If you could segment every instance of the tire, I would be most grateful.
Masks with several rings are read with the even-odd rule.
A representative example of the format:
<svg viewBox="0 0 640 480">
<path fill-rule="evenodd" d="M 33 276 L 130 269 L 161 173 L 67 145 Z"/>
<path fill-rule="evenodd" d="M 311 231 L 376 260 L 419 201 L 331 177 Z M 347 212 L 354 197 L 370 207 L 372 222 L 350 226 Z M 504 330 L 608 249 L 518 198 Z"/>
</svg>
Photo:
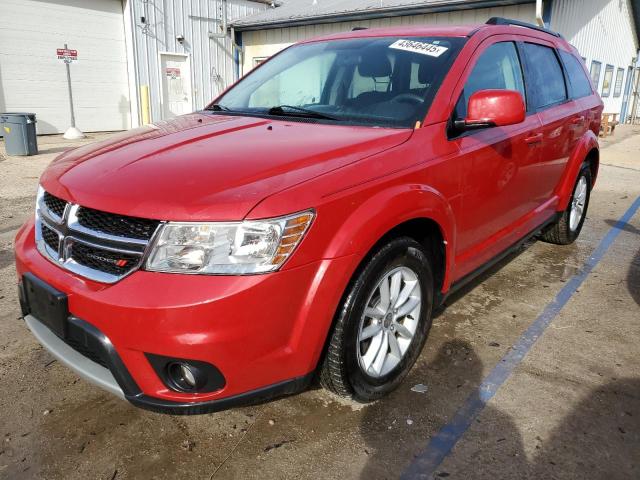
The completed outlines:
<svg viewBox="0 0 640 480">
<path fill-rule="evenodd" d="M 589 165 L 586 161 L 582 166 L 577 177 L 569 204 L 566 210 L 562 212 L 558 221 L 549 227 L 542 233 L 540 238 L 545 242 L 561 245 L 567 245 L 573 243 L 578 237 L 585 221 L 590 198 L 591 187 L 592 183 L 591 172 Z M 582 204 L 579 221 L 572 220 L 572 212 L 576 204 Z M 583 197 L 580 193 L 583 192 Z"/>
<path fill-rule="evenodd" d="M 337 317 L 328 341 L 327 349 L 320 371 L 320 382 L 323 387 L 341 396 L 348 397 L 360 402 L 374 401 L 395 389 L 407 374 L 417 359 L 425 342 L 430 328 L 434 293 L 434 281 L 428 255 L 419 243 L 408 237 L 394 238 L 378 249 L 358 271 L 347 290 L 337 313 Z M 384 308 L 384 281 L 389 287 L 388 301 L 389 307 Z M 378 355 L 372 356 L 378 346 L 378 352 L 386 352 L 381 364 Z M 378 332 L 364 341 L 359 339 L 374 331 Z M 410 340 L 406 337 L 412 330 L 413 334 Z M 370 360 L 369 369 L 365 368 Z"/>
</svg>

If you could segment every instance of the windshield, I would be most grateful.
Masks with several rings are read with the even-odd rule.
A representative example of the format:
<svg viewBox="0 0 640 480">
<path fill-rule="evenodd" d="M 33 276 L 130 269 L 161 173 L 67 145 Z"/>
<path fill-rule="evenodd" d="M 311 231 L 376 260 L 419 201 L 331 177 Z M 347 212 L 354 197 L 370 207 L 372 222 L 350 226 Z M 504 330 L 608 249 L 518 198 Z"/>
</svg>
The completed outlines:
<svg viewBox="0 0 640 480">
<path fill-rule="evenodd" d="M 207 109 L 221 112 L 265 116 L 285 116 L 289 118 L 313 119 L 320 122 L 333 122 L 390 127 L 413 128 L 417 121 L 422 121 L 445 75 L 464 42 L 464 38 L 442 37 L 377 37 L 307 43 L 288 48 L 250 73 Z"/>
</svg>

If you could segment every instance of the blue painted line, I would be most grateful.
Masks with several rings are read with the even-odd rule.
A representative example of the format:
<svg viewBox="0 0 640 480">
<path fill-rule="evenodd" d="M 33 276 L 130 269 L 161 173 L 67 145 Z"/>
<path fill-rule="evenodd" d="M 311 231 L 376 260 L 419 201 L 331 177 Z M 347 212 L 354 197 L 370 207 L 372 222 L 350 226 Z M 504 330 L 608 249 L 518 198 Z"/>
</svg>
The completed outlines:
<svg viewBox="0 0 640 480">
<path fill-rule="evenodd" d="M 640 208 L 640 197 L 638 197 L 625 213 L 607 233 L 578 273 L 571 278 L 537 318 L 527 329 L 512 348 L 493 369 L 476 390 L 468 397 L 449 423 L 444 426 L 429 442 L 425 449 L 416 456 L 413 461 L 401 476 L 402 480 L 429 479 L 464 434 L 487 403 L 510 376 L 545 330 L 601 260 L 622 230 Z"/>
</svg>

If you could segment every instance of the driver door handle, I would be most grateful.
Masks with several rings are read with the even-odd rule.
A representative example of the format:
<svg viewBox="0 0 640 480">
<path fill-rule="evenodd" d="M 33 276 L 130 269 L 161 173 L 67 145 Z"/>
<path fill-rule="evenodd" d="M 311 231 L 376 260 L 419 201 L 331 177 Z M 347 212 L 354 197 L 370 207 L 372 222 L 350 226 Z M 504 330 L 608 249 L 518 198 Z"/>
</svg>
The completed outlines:
<svg viewBox="0 0 640 480">
<path fill-rule="evenodd" d="M 532 146 L 542 142 L 543 138 L 543 134 L 542 133 L 538 133 L 531 136 L 525 138 L 524 140 L 528 145 Z"/>
</svg>

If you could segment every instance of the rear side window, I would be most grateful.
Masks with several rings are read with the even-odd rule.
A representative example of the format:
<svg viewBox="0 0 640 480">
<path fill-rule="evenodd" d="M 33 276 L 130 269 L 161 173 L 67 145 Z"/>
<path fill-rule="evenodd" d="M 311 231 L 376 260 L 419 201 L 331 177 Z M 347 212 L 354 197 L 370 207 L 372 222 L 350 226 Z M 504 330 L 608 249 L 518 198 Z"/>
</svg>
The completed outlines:
<svg viewBox="0 0 640 480">
<path fill-rule="evenodd" d="M 455 118 L 462 119 L 466 117 L 468 102 L 472 94 L 478 91 L 488 89 L 502 89 L 519 91 L 525 98 L 525 91 L 522 70 L 515 44 L 511 42 L 499 42 L 490 46 L 482 53 L 468 78 L 455 109 Z"/>
<path fill-rule="evenodd" d="M 532 103 L 535 109 L 539 109 L 544 108 L 563 101 L 567 99 L 567 95 L 563 72 L 554 50 L 548 47 L 537 44 L 525 43 L 523 46 L 527 61 L 527 85 L 529 89 L 535 92 Z"/>
<path fill-rule="evenodd" d="M 583 67 L 581 65 L 579 60 L 573 55 L 564 51 L 560 51 L 560 55 L 566 69 L 569 79 L 570 93 L 572 98 L 580 98 L 588 96 L 592 94 L 592 89 L 588 78 Z"/>
</svg>

